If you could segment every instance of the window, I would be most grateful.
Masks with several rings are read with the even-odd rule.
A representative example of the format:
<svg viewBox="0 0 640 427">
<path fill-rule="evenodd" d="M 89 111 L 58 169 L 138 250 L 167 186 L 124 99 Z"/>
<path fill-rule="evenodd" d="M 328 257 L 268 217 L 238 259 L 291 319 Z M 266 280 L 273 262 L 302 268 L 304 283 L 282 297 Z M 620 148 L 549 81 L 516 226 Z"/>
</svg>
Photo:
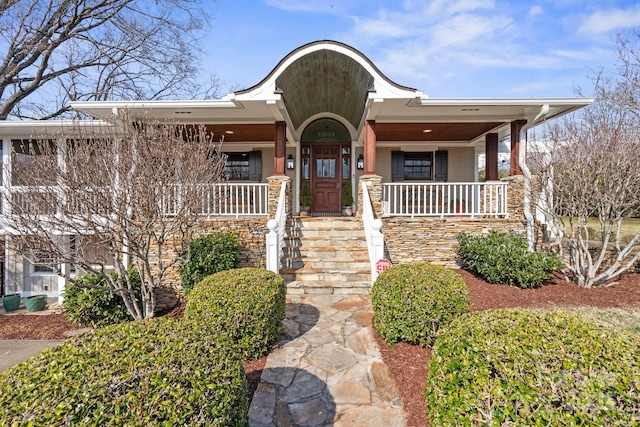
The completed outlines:
<svg viewBox="0 0 640 427">
<path fill-rule="evenodd" d="M 33 273 L 48 274 L 54 274 L 54 269 L 48 265 L 59 264 L 59 261 L 54 257 L 48 254 L 44 253 L 33 253 L 32 259 L 38 263 L 33 265 Z M 70 256 L 72 260 L 75 260 L 77 251 L 76 246 L 76 236 L 72 235 L 73 236 L 69 236 L 69 242 Z M 70 273 L 76 273 L 77 271 L 75 264 L 70 264 Z"/>
<path fill-rule="evenodd" d="M 426 153 L 404 153 L 404 180 L 432 180 L 432 152 Z"/>
<path fill-rule="evenodd" d="M 250 151 L 252 152 L 236 153 L 226 153 L 227 158 L 224 170 L 224 176 L 231 181 L 261 181 L 261 151 Z"/>
</svg>

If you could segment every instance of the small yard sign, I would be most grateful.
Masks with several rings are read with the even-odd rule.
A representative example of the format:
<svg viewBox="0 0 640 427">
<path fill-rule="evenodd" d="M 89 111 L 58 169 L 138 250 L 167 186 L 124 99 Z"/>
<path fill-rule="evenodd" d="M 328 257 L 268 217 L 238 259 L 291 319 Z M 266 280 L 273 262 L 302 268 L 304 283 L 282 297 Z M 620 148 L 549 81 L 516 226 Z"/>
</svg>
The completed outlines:
<svg viewBox="0 0 640 427">
<path fill-rule="evenodd" d="M 381 259 L 376 262 L 376 273 L 380 273 L 392 267 L 392 262 L 386 259 Z"/>
</svg>

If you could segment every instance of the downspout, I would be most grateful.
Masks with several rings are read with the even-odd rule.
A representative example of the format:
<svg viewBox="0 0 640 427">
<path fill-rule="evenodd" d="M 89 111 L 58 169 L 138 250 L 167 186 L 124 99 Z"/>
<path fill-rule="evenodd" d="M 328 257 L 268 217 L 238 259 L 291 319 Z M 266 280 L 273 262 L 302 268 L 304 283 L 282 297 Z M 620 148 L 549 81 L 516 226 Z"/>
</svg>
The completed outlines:
<svg viewBox="0 0 640 427">
<path fill-rule="evenodd" d="M 526 221 L 526 233 L 529 251 L 533 253 L 535 249 L 534 234 L 534 219 L 531 210 L 531 173 L 526 162 L 527 146 L 528 142 L 526 136 L 527 130 L 537 124 L 536 121 L 541 118 L 544 119 L 549 111 L 549 104 L 544 104 L 535 118 L 531 122 L 527 122 L 520 130 L 520 146 L 518 159 L 524 179 L 524 195 L 523 208 Z"/>
</svg>

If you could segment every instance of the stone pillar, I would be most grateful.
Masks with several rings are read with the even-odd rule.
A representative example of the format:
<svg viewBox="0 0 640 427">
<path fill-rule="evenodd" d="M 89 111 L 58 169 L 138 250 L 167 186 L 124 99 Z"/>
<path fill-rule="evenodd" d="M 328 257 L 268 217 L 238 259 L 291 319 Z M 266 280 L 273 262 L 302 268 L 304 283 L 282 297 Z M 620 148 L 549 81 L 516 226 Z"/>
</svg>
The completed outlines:
<svg viewBox="0 0 640 427">
<path fill-rule="evenodd" d="M 285 176 L 285 165 L 286 143 L 286 122 L 282 121 L 275 122 L 275 144 L 274 167 L 274 176 Z"/>
<path fill-rule="evenodd" d="M 486 135 L 485 149 L 485 165 L 486 181 L 493 181 L 498 180 L 498 133 L 490 133 Z"/>
<path fill-rule="evenodd" d="M 526 219 L 524 215 L 524 178 L 521 174 L 508 177 L 502 179 L 508 183 L 507 195 L 508 193 L 508 202 L 507 210 L 510 219 L 526 222 Z"/>
<path fill-rule="evenodd" d="M 365 120 L 364 139 L 364 175 L 376 175 L 376 169 L 375 165 L 376 161 L 376 141 L 375 124 L 375 120 Z"/>
<path fill-rule="evenodd" d="M 510 165 L 510 175 L 513 176 L 518 175 L 522 175 L 522 173 L 519 162 L 520 133 L 522 128 L 527 122 L 526 120 L 516 120 L 511 123 L 511 142 Z"/>
<path fill-rule="evenodd" d="M 358 178 L 358 192 L 357 190 L 358 203 L 357 216 L 361 218 L 363 211 L 363 202 L 362 183 L 365 182 L 367 186 L 372 205 L 375 218 L 380 218 L 382 214 L 382 177 L 375 175 L 364 175 Z"/>
<path fill-rule="evenodd" d="M 287 186 L 286 195 L 286 204 L 285 208 L 287 217 L 290 217 L 292 213 L 292 200 L 291 181 L 289 177 L 285 176 L 274 176 L 276 175 L 267 178 L 268 186 L 268 218 L 275 218 L 277 210 L 281 186 L 282 182 L 286 182 Z"/>
</svg>

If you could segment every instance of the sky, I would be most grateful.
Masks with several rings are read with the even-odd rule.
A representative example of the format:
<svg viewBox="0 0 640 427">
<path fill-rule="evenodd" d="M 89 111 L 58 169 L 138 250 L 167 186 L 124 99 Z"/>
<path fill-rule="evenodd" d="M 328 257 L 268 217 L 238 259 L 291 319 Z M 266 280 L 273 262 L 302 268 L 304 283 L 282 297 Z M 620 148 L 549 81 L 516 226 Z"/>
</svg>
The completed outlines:
<svg viewBox="0 0 640 427">
<path fill-rule="evenodd" d="M 290 52 L 307 43 L 319 40 L 335 40 L 354 47 L 366 56 L 389 78 L 398 84 L 421 90 L 431 98 L 493 98 L 574 97 L 576 85 L 588 93 L 592 85 L 589 77 L 603 68 L 608 71 L 614 69 L 616 60 L 614 48 L 617 35 L 640 26 L 640 1 L 619 0 L 309 0 L 217 0 L 210 10 L 212 17 L 204 42 L 203 70 L 215 74 L 222 83 L 220 95 L 256 85 Z"/>
</svg>

